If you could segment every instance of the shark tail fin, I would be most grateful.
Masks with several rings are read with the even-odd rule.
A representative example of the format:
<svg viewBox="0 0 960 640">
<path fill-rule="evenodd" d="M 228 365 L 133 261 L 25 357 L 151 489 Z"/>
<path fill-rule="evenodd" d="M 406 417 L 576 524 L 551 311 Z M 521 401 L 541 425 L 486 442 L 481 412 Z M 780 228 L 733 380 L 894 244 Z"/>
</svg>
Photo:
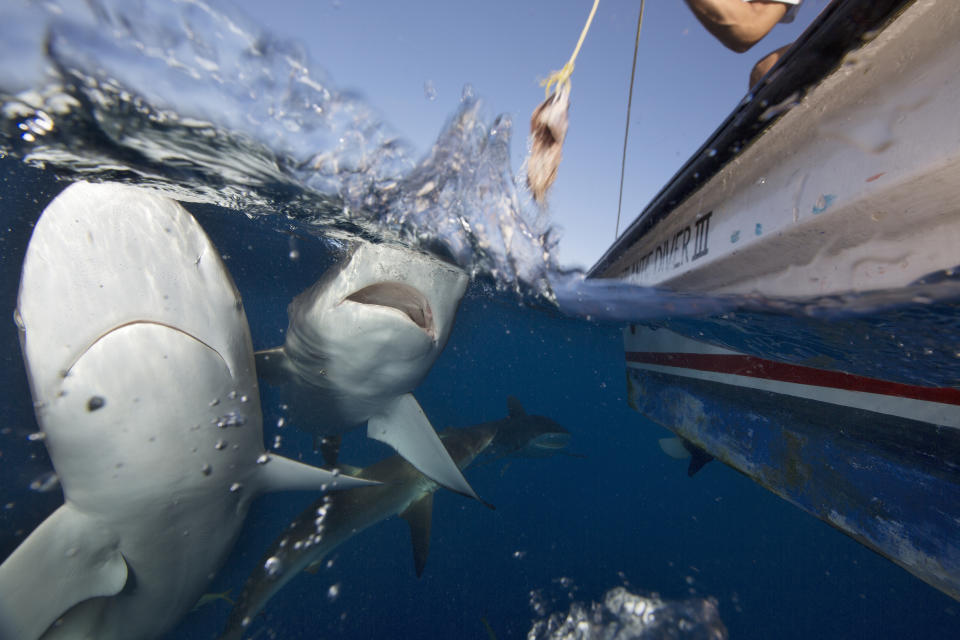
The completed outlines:
<svg viewBox="0 0 960 640">
<path fill-rule="evenodd" d="M 475 499 L 485 504 L 470 486 L 444 446 L 413 395 L 408 393 L 398 397 L 390 402 L 382 412 L 371 417 L 368 421 L 367 436 L 392 446 L 405 459 L 422 473 L 438 484 L 455 492 Z"/>
<path fill-rule="evenodd" d="M 93 597 L 115 595 L 123 589 L 128 577 L 127 564 L 117 547 L 115 538 L 109 531 L 66 503 L 40 524 L 0 567 L 0 639 L 35 640 L 64 613 L 78 603 Z"/>
<path fill-rule="evenodd" d="M 411 504 L 399 515 L 407 521 L 410 530 L 415 570 L 418 578 L 422 576 L 429 552 L 432 515 L 433 493 L 431 492 Z"/>
</svg>

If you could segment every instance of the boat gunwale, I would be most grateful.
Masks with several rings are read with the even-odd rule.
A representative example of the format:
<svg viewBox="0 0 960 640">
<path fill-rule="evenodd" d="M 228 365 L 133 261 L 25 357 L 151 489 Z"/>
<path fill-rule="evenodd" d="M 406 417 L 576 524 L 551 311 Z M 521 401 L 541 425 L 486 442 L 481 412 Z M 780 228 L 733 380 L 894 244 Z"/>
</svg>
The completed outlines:
<svg viewBox="0 0 960 640">
<path fill-rule="evenodd" d="M 587 278 L 612 277 L 608 272 L 615 262 L 636 243 L 764 133 L 788 110 L 775 107 L 790 102 L 796 102 L 837 68 L 847 54 L 863 45 L 916 0 L 835 0 L 824 9 L 771 70 L 747 95 L 699 149 L 694 153 L 629 226 L 611 245 L 587 273 Z M 774 112 L 770 118 L 763 117 L 772 107 Z"/>
</svg>

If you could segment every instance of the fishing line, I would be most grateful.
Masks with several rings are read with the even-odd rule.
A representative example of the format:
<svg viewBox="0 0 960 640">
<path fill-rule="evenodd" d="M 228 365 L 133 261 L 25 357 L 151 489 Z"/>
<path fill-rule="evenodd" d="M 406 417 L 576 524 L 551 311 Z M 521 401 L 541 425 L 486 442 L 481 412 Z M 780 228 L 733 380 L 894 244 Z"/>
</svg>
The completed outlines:
<svg viewBox="0 0 960 640">
<path fill-rule="evenodd" d="M 625 167 L 631 110 L 636 66 L 638 51 L 639 40 L 643 17 L 645 0 L 641 0 L 636 32 L 635 43 L 628 96 L 628 100 L 626 121 L 622 156 L 617 215 L 615 233 L 615 241 L 619 234 L 619 227 L 621 215 L 623 186 L 624 185 Z"/>
</svg>

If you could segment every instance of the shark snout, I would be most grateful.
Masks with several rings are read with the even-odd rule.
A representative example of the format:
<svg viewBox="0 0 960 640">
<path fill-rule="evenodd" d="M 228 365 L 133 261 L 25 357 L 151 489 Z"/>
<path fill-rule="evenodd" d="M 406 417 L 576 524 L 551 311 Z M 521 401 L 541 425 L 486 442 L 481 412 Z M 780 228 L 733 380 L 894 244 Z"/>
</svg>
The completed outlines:
<svg viewBox="0 0 960 640">
<path fill-rule="evenodd" d="M 345 301 L 394 309 L 402 313 L 414 324 L 422 329 L 432 340 L 436 340 L 436 329 L 432 309 L 425 295 L 417 289 L 409 285 L 399 282 L 379 282 L 360 289 L 346 297 Z"/>
</svg>

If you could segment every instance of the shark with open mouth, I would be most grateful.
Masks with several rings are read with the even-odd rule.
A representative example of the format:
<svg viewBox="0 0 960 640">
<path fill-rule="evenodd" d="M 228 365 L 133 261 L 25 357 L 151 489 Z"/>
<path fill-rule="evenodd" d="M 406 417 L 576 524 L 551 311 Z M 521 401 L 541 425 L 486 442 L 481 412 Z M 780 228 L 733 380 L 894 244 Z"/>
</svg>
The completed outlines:
<svg viewBox="0 0 960 640">
<path fill-rule="evenodd" d="M 450 490 L 480 500 L 440 441 L 412 392 L 429 371 L 448 340 L 460 301 L 469 282 L 465 271 L 429 255 L 404 247 L 363 242 L 355 245 L 343 261 L 324 274 L 318 282 L 295 298 L 288 307 L 289 323 L 283 346 L 257 352 L 257 371 L 267 384 L 283 386 L 287 394 L 291 417 L 297 426 L 317 436 L 331 436 L 334 444 L 343 433 L 367 422 L 367 435 L 388 444 L 425 475 Z M 324 450 L 328 462 L 335 463 L 335 446 Z"/>
</svg>

